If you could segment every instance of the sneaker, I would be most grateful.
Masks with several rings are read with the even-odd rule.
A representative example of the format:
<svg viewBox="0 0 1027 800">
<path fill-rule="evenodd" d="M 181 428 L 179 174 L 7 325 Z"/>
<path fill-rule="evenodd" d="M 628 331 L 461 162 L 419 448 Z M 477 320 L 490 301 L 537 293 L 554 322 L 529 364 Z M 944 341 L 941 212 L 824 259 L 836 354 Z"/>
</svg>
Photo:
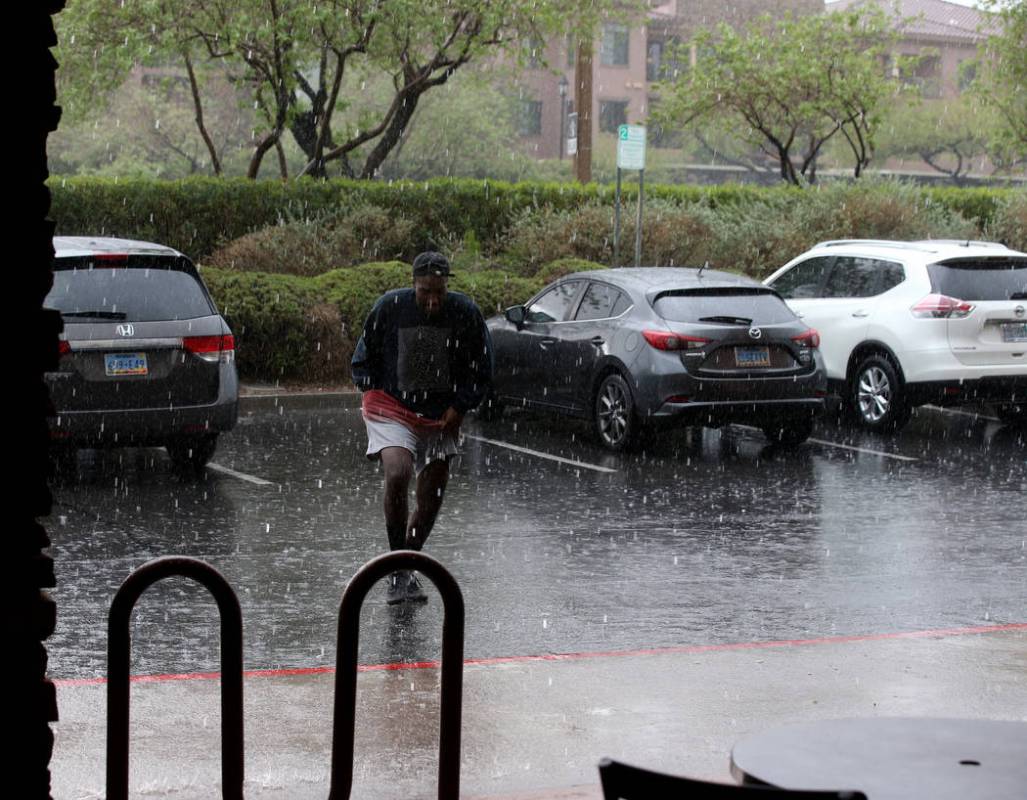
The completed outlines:
<svg viewBox="0 0 1027 800">
<path fill-rule="evenodd" d="M 399 570 L 392 573 L 387 576 L 387 589 L 386 600 L 387 604 L 392 605 L 398 604 L 407 600 L 407 587 L 413 574 L 405 570 Z"/>
<path fill-rule="evenodd" d="M 420 582 L 415 572 L 412 571 L 408 573 L 406 585 L 405 599 L 410 602 L 418 602 L 420 603 L 427 602 L 428 598 L 422 587 Z"/>
</svg>

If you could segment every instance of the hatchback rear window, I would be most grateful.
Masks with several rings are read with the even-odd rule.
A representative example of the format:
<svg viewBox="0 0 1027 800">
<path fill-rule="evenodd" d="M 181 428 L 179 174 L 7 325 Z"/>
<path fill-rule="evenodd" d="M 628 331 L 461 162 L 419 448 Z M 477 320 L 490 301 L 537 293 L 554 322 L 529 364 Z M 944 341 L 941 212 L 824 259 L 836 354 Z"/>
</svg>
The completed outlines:
<svg viewBox="0 0 1027 800">
<path fill-rule="evenodd" d="M 928 269 L 933 290 L 937 293 L 969 301 L 996 301 L 1027 298 L 1027 258 L 1017 257 L 992 257 L 988 258 L 967 258 L 953 259 L 929 265 Z"/>
<path fill-rule="evenodd" d="M 653 303 L 655 312 L 668 321 L 694 323 L 716 321 L 712 318 L 731 318 L 749 320 L 763 324 L 783 323 L 797 319 L 794 314 L 774 291 L 757 287 L 726 287 L 720 288 L 686 289 L 661 292 Z"/>
<path fill-rule="evenodd" d="M 59 310 L 66 319 L 87 321 L 98 319 L 124 320 L 137 322 L 190 319 L 209 316 L 216 312 L 192 264 L 187 259 L 155 256 L 133 256 L 123 260 L 96 260 L 89 258 L 55 258 L 53 287 L 45 301 L 46 307 Z"/>
</svg>

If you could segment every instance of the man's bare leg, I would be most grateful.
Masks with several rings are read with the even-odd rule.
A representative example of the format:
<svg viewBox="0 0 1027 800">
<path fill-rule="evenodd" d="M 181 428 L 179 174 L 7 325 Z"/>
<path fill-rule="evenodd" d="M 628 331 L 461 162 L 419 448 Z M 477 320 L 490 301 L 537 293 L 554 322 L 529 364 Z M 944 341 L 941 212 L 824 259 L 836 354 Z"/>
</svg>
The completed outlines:
<svg viewBox="0 0 1027 800">
<path fill-rule="evenodd" d="M 448 459 L 432 461 L 418 475 L 416 486 L 416 506 L 410 517 L 406 532 L 405 544 L 408 549 L 421 550 L 433 527 L 442 504 L 444 494 L 448 480 L 449 468 Z"/>
<path fill-rule="evenodd" d="M 413 456 L 410 451 L 403 447 L 386 447 L 379 452 L 384 474 L 384 513 L 390 550 L 404 549 L 406 545 L 408 522 L 408 494 L 410 481 L 413 476 Z"/>
</svg>

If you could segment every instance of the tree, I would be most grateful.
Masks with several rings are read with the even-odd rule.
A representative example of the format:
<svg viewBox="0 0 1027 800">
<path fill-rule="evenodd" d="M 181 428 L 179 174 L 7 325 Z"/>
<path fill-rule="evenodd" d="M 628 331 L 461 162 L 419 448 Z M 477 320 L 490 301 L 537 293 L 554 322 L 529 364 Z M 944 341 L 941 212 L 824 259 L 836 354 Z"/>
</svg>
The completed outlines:
<svg viewBox="0 0 1027 800">
<path fill-rule="evenodd" d="M 880 9 L 774 19 L 765 15 L 739 32 L 725 25 L 697 35 L 677 59 L 686 65 L 694 51 L 696 63 L 659 87 L 658 122 L 681 128 L 703 125 L 730 126 L 747 145 L 757 149 L 776 164 L 782 179 L 796 185 L 815 182 L 817 160 L 824 145 L 836 135 L 844 139 L 853 161 L 857 178 L 870 161 L 882 102 L 894 90 L 883 69 L 884 58 L 895 38 L 890 21 Z"/>
<path fill-rule="evenodd" d="M 999 125 L 996 115 L 971 94 L 963 94 L 959 98 L 927 101 L 896 106 L 882 123 L 879 137 L 878 156 L 910 157 L 921 160 L 933 169 L 947 176 L 958 185 L 964 185 L 971 172 L 991 171 L 995 172 L 1006 171 L 1015 166 L 1007 161 L 1004 149 L 994 147 L 996 131 Z"/>
<path fill-rule="evenodd" d="M 976 81 L 973 86 L 985 103 L 995 111 L 1000 121 L 992 147 L 1003 152 L 1007 162 L 1023 162 L 1027 157 L 1027 4 L 1021 0 L 985 0 L 984 6 L 997 14 L 997 30 L 985 40 L 981 48 Z"/>
<path fill-rule="evenodd" d="M 137 63 L 176 65 L 183 69 L 193 90 L 196 123 L 214 161 L 216 155 L 205 125 L 203 87 L 193 77 L 197 61 L 216 62 L 240 85 L 247 88 L 263 125 L 253 132 L 249 177 L 257 177 L 263 156 L 275 148 L 283 176 L 287 173 L 281 137 L 288 128 L 308 158 L 304 173 L 324 176 L 328 164 L 336 162 L 343 174 L 368 178 L 377 174 L 386 158 L 399 143 L 423 96 L 446 83 L 457 70 L 474 61 L 506 53 L 519 54 L 523 41 L 566 33 L 569 27 L 585 29 L 604 12 L 634 8 L 636 0 L 491 0 L 303 0 L 143 0 L 118 6 L 102 0 L 78 0 L 63 14 L 61 39 L 68 52 L 59 56 L 76 62 L 65 74 L 70 96 L 95 97 L 97 88 Z M 340 118 L 354 103 L 342 94 L 346 77 L 355 71 L 389 76 L 392 97 L 376 116 L 345 124 Z M 358 153 L 363 164 L 351 163 Z"/>
</svg>

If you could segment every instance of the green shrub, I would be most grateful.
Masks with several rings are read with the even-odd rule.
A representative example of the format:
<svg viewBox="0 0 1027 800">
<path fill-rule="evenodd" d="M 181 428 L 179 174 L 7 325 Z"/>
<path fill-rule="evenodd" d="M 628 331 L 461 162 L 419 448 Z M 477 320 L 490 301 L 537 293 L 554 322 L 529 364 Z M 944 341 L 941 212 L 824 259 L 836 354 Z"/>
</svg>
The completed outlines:
<svg viewBox="0 0 1027 800">
<path fill-rule="evenodd" d="M 534 278 L 536 292 L 549 283 L 567 275 L 577 272 L 590 271 L 607 268 L 606 265 L 582 259 L 572 258 L 566 258 L 553 261 L 541 268 Z"/>
<path fill-rule="evenodd" d="M 414 222 L 402 217 L 391 218 L 386 210 L 373 206 L 363 205 L 341 213 L 323 214 L 309 219 L 295 220 L 264 228 L 242 236 L 217 249 L 205 262 L 212 266 L 249 271 L 314 276 L 336 268 L 368 261 L 377 261 L 383 257 L 412 259 Z"/>
<path fill-rule="evenodd" d="M 820 241 L 847 238 L 909 239 L 974 237 L 976 228 L 959 214 L 933 201 L 914 186 L 896 181 L 864 179 L 856 183 L 836 182 L 826 184 L 789 196 L 781 195 L 753 203 L 704 211 L 712 233 L 709 259 L 716 268 L 743 272 L 755 277 L 762 277 Z"/>
<path fill-rule="evenodd" d="M 1002 242 L 1012 249 L 1027 252 L 1027 192 L 1014 192 L 1009 194 L 997 204 L 990 224 L 987 229 L 986 234 L 989 239 Z"/>
<path fill-rule="evenodd" d="M 201 274 L 236 337 L 236 356 L 239 372 L 245 378 L 265 381 L 294 380 L 309 381 L 338 378 L 348 373 L 347 351 L 351 352 L 352 345 L 345 336 L 337 308 L 323 304 L 305 280 L 291 276 L 237 272 L 205 267 Z"/>
</svg>

